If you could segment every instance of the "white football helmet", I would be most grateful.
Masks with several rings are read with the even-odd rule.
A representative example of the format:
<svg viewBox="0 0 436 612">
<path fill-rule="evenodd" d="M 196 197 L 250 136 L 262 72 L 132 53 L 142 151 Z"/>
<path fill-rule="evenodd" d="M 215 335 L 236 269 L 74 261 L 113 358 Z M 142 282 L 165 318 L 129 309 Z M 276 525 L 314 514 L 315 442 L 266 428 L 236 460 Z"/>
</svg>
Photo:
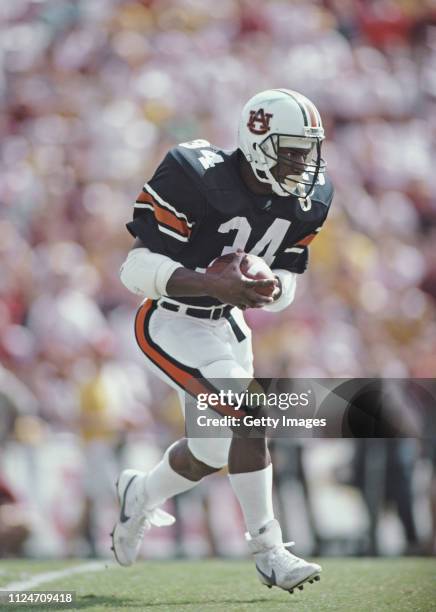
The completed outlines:
<svg viewBox="0 0 436 612">
<path fill-rule="evenodd" d="M 326 164 L 321 157 L 321 143 L 324 139 L 324 131 L 318 110 L 308 98 L 294 91 L 286 89 L 273 89 L 261 92 L 252 97 L 243 108 L 240 121 L 238 137 L 238 146 L 249 163 L 257 179 L 262 182 L 270 184 L 274 193 L 280 196 L 295 195 L 303 199 L 309 196 L 317 182 L 322 182 Z M 277 166 L 273 174 L 271 170 Z"/>
</svg>

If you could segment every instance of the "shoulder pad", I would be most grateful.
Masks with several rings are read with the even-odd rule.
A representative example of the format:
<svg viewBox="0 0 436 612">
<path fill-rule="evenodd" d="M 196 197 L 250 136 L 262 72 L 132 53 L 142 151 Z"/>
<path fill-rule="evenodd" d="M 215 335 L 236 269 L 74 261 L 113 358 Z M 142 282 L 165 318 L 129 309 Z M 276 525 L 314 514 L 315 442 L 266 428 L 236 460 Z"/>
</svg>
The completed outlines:
<svg viewBox="0 0 436 612">
<path fill-rule="evenodd" d="M 170 154 L 183 168 L 186 173 L 196 185 L 197 189 L 204 195 L 211 206 L 223 214 L 237 215 L 250 205 L 250 199 L 242 185 L 242 181 L 235 172 L 231 158 L 233 152 L 225 151 L 204 140 L 196 140 L 191 142 L 183 143 L 172 149 Z"/>
<path fill-rule="evenodd" d="M 199 139 L 190 142 L 182 143 L 170 150 L 170 153 L 179 164 L 187 171 L 194 174 L 196 176 L 204 178 L 208 174 L 208 170 L 213 168 L 218 164 L 224 161 L 221 151 L 216 147 L 212 145 L 206 140 Z"/>
</svg>

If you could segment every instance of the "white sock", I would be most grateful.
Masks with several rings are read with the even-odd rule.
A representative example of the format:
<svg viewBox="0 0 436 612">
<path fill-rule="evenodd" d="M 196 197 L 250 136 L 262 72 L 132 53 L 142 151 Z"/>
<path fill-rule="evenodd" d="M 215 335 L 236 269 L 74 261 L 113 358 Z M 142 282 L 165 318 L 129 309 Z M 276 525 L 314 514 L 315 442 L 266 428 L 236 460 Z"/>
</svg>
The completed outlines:
<svg viewBox="0 0 436 612">
<path fill-rule="evenodd" d="M 159 464 L 156 465 L 144 478 L 144 484 L 147 500 L 147 509 L 151 509 L 161 505 L 167 499 L 192 488 L 197 485 L 200 481 L 193 481 L 186 478 L 174 471 L 169 462 L 169 452 L 173 445 L 168 448 Z"/>
<path fill-rule="evenodd" d="M 269 522 L 274 519 L 274 514 L 272 500 L 272 463 L 265 468 L 257 471 L 233 474 L 229 474 L 231 485 L 237 497 L 243 513 L 246 525 L 247 531 L 253 536 L 257 535 L 260 529 Z"/>
</svg>

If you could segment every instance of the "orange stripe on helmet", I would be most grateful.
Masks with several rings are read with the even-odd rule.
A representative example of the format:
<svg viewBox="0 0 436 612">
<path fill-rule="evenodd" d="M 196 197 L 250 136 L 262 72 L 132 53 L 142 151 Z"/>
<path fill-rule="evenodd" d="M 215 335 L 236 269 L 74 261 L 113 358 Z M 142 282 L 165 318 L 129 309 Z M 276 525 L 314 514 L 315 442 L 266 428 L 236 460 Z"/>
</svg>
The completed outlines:
<svg viewBox="0 0 436 612">
<path fill-rule="evenodd" d="M 297 92 L 292 92 L 298 100 L 304 107 L 308 116 L 309 116 L 310 120 L 311 127 L 319 127 L 319 123 L 318 114 L 316 109 L 313 103 L 307 98 L 301 94 Z"/>
<path fill-rule="evenodd" d="M 316 112 L 312 103 L 308 103 L 307 106 L 311 122 L 311 127 L 318 127 L 318 120 Z"/>
</svg>

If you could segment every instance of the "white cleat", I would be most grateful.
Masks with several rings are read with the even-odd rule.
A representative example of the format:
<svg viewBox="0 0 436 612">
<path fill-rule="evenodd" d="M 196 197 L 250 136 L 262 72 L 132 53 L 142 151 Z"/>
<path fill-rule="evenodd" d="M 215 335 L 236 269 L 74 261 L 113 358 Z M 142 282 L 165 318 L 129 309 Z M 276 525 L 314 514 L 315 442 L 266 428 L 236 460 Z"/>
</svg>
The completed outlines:
<svg viewBox="0 0 436 612">
<path fill-rule="evenodd" d="M 276 586 L 292 593 L 295 588 L 303 589 L 303 583 L 320 580 L 321 567 L 314 563 L 310 563 L 290 553 L 285 547 L 295 543 L 283 543 L 281 529 L 278 521 L 274 519 L 267 524 L 257 536 L 253 537 L 249 534 L 246 534 L 249 550 L 254 556 L 259 580 L 269 588 Z"/>
<path fill-rule="evenodd" d="M 161 527 L 172 525 L 176 519 L 168 513 L 158 508 L 146 510 L 147 496 L 144 485 L 144 473 L 136 470 L 123 470 L 116 485 L 120 508 L 120 516 L 111 534 L 112 538 L 112 549 L 119 564 L 123 566 L 130 566 L 135 562 L 145 533 L 152 525 Z"/>
</svg>

